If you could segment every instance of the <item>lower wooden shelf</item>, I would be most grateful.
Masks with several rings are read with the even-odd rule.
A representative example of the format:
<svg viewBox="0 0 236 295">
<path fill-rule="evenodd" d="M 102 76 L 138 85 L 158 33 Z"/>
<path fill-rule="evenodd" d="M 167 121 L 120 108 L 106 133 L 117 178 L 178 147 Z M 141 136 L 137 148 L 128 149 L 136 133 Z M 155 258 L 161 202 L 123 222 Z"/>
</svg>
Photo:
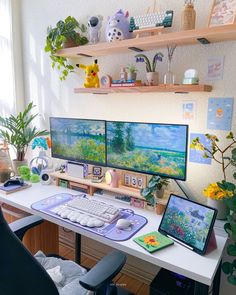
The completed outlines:
<svg viewBox="0 0 236 295">
<path fill-rule="evenodd" d="M 89 179 L 85 179 L 69 176 L 67 173 L 53 172 L 52 171 L 51 176 L 55 177 L 57 181 L 57 185 L 59 184 L 59 180 L 61 179 L 69 181 L 71 184 L 71 188 L 77 184 L 78 184 L 77 187 L 81 187 L 83 189 L 87 190 L 89 194 L 93 195 L 93 193 L 97 190 L 95 189 L 100 189 L 117 193 L 122 195 L 126 195 L 140 199 L 145 200 L 140 194 L 140 191 L 137 189 L 131 188 L 124 186 L 120 185 L 119 187 L 115 188 L 112 187 L 108 185 L 104 182 L 98 183 L 94 183 Z"/>
<path fill-rule="evenodd" d="M 157 86 L 143 86 L 125 87 L 121 87 L 97 88 L 75 88 L 74 91 L 76 93 L 87 93 L 98 94 L 119 93 L 135 93 L 139 92 L 140 93 L 161 92 L 170 92 L 179 93 L 200 92 L 211 92 L 212 90 L 212 86 L 210 85 L 203 85 L 205 84 L 197 85 L 190 85 L 174 84 L 172 85 L 160 84 Z"/>
</svg>

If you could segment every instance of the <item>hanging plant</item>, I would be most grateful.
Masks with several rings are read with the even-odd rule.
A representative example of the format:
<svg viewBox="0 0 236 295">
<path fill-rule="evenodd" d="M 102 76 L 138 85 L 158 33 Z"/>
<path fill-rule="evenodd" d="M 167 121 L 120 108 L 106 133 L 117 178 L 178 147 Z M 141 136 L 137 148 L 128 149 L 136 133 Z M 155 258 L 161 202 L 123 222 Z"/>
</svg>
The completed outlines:
<svg viewBox="0 0 236 295">
<path fill-rule="evenodd" d="M 55 55 L 59 50 L 65 47 L 65 43 L 73 41 L 75 46 L 83 45 L 89 42 L 87 38 L 84 34 L 88 30 L 84 24 L 80 25 L 78 21 L 74 17 L 68 16 L 65 20 L 61 20 L 57 22 L 56 27 L 52 28 L 53 27 L 48 27 L 47 31 L 46 44 L 44 50 L 50 53 L 50 57 L 52 61 L 52 66 L 53 70 L 56 67 L 60 72 L 60 80 L 65 80 L 69 73 L 74 72 L 74 66 L 69 62 L 67 58 Z"/>
</svg>

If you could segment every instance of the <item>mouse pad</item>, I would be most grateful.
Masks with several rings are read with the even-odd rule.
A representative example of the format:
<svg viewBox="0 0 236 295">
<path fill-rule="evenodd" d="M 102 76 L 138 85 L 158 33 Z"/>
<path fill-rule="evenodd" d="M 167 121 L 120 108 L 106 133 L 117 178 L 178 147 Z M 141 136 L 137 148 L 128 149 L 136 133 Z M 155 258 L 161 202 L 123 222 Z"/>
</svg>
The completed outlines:
<svg viewBox="0 0 236 295">
<path fill-rule="evenodd" d="M 58 215 L 53 212 L 54 209 L 75 198 L 80 195 L 75 195 L 64 193 L 60 193 L 62 194 L 57 194 L 49 197 L 43 200 L 36 202 L 31 205 L 32 209 L 39 211 L 52 216 L 58 219 L 78 227 L 83 228 L 83 229 L 105 237 L 112 240 L 119 241 L 124 241 L 129 239 L 144 226 L 148 222 L 145 217 L 134 213 L 133 210 L 127 209 L 122 208 L 118 217 L 111 223 L 105 223 L 102 227 L 94 228 L 90 228 L 71 221 L 67 219 L 64 219 Z M 132 224 L 129 230 L 121 230 L 116 228 L 116 223 L 119 218 L 123 218 L 129 220 Z M 84 193 L 83 196 L 87 196 Z"/>
</svg>

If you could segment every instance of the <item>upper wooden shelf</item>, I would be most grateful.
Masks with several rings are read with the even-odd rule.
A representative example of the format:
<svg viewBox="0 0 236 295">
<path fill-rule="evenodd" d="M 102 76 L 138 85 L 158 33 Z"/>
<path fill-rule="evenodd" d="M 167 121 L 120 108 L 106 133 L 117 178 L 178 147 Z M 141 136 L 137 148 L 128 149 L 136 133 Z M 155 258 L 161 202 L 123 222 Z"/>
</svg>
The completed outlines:
<svg viewBox="0 0 236 295">
<path fill-rule="evenodd" d="M 63 49 L 58 52 L 58 56 L 73 58 L 80 56 L 88 56 L 95 57 L 108 55 L 115 54 L 127 53 L 133 51 L 144 51 L 153 50 L 159 47 L 165 47 L 171 44 L 175 44 L 179 46 L 185 45 L 198 44 L 204 41 L 204 40 L 210 43 L 222 42 L 223 41 L 236 40 L 236 25 L 226 25 L 217 27 L 207 28 L 193 30 L 165 33 L 159 35 L 137 38 L 122 40 L 124 41 L 98 43 L 93 45 L 86 45 L 75 47 Z"/>
<path fill-rule="evenodd" d="M 121 87 L 99 88 L 75 88 L 74 91 L 76 93 L 89 93 L 98 94 L 119 93 L 134 93 L 141 92 L 139 93 L 156 92 L 171 92 L 178 93 L 199 92 L 209 92 L 212 90 L 212 86 L 208 85 L 170 85 L 160 84 L 157 86 L 149 86 L 127 87 Z"/>
</svg>

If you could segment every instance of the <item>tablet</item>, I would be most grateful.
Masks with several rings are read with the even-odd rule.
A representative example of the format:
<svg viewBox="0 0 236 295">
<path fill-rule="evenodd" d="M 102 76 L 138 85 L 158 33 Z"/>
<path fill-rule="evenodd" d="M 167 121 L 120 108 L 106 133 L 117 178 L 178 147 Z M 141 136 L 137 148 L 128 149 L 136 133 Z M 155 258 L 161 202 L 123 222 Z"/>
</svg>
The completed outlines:
<svg viewBox="0 0 236 295">
<path fill-rule="evenodd" d="M 202 255 L 206 253 L 207 248 L 208 244 L 213 228 L 215 220 L 217 214 L 217 210 L 215 209 L 181 197 L 173 194 L 171 194 L 164 213 L 158 230 L 161 233 L 169 237 L 190 249 Z"/>
</svg>

